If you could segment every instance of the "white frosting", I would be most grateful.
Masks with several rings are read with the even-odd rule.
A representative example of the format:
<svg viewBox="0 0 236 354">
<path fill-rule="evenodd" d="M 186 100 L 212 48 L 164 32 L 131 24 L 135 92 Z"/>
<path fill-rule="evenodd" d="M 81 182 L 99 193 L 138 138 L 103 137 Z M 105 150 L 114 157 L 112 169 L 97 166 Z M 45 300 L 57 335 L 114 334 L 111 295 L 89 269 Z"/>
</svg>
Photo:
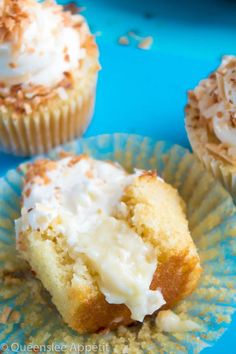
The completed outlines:
<svg viewBox="0 0 236 354">
<path fill-rule="evenodd" d="M 182 332 L 193 331 L 197 331 L 201 328 L 200 327 L 197 323 L 191 320 L 186 320 L 182 319 L 176 314 L 173 311 L 169 310 L 162 310 L 164 311 L 159 311 L 156 318 L 156 324 L 159 331 L 168 332 Z"/>
<path fill-rule="evenodd" d="M 28 229 L 44 231 L 52 224 L 55 231 L 66 236 L 71 256 L 75 261 L 79 254 L 84 254 L 88 262 L 97 275 L 96 279 L 99 287 L 109 303 L 118 304 L 126 304 L 132 314 L 132 319 L 142 321 L 145 315 L 153 313 L 165 303 L 160 290 L 153 291 L 149 289 L 157 264 L 156 256 L 153 248 L 149 243 L 145 243 L 139 235 L 125 222 L 114 217 L 118 213 L 123 215 L 127 213 L 126 205 L 120 200 L 126 186 L 130 184 L 141 172 L 137 171 L 133 174 L 128 174 L 118 165 L 87 158 L 83 158 L 72 166 L 68 165 L 72 158 L 66 158 L 59 161 L 56 168 L 46 173 L 51 182 L 47 184 L 26 184 L 25 190 L 30 188 L 31 192 L 29 196 L 24 198 L 24 205 L 21 218 L 16 221 L 16 233 Z M 74 269 L 76 273 L 76 264 Z"/>
<path fill-rule="evenodd" d="M 63 72 L 71 71 L 79 66 L 79 60 L 85 56 L 85 52 L 80 46 L 80 38 L 78 30 L 72 27 L 68 27 L 64 25 L 63 20 L 62 13 L 55 11 L 54 5 L 46 6 L 46 5 L 35 2 L 34 6 L 30 6 L 26 10 L 30 17 L 30 23 L 25 26 L 20 49 L 13 53 L 15 43 L 9 42 L 4 42 L 0 44 L 0 81 L 4 83 L 7 87 L 17 84 L 29 84 L 49 86 L 50 87 L 59 82 L 63 77 Z M 65 60 L 65 50 L 68 55 L 69 61 Z M 73 14 L 75 20 L 79 17 Z M 11 67 L 12 62 L 15 67 Z"/>
<path fill-rule="evenodd" d="M 236 58 L 232 56 L 225 56 L 221 65 L 216 73 L 216 77 L 204 80 L 200 84 L 195 90 L 195 93 L 198 99 L 198 106 L 201 116 L 208 120 L 211 120 L 213 130 L 219 141 L 232 147 L 236 146 Z M 233 125 L 231 119 L 235 119 L 235 126 Z"/>
</svg>

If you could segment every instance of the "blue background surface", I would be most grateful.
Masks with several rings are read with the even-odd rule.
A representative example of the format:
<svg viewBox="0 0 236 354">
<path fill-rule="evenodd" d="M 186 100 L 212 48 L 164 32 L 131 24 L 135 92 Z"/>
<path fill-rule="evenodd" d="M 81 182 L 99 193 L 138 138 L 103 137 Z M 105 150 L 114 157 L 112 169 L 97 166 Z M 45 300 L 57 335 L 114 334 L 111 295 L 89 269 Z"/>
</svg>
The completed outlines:
<svg viewBox="0 0 236 354">
<path fill-rule="evenodd" d="M 223 54 L 236 54 L 236 1 L 230 0 L 202 0 L 196 1 L 176 0 L 164 0 L 160 1 L 142 0 L 137 1 L 125 0 L 81 0 L 80 6 L 86 6 L 85 12 L 93 32 L 101 32 L 97 39 L 100 47 L 102 68 L 99 79 L 96 109 L 93 121 L 88 130 L 86 136 L 118 132 L 136 133 L 150 136 L 158 140 L 165 139 L 189 147 L 187 137 L 184 128 L 184 106 L 186 102 L 186 90 L 195 86 L 198 82 L 218 65 Z M 209 354 L 236 353 L 236 315 L 230 328 L 214 347 L 205 349 L 202 353 Z M 118 38 L 132 30 L 143 36 L 154 36 L 154 46 L 148 51 L 137 49 L 134 41 L 127 47 L 118 45 Z M 0 153 L 0 176 L 4 174 L 8 169 L 16 167 L 23 159 Z"/>
</svg>

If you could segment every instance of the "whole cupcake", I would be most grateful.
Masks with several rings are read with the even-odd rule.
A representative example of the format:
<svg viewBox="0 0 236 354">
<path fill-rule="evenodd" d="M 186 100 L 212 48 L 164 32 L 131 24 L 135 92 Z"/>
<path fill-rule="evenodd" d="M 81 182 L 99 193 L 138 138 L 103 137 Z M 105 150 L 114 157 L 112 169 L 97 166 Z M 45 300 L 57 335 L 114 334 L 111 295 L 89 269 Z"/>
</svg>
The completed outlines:
<svg viewBox="0 0 236 354">
<path fill-rule="evenodd" d="M 20 155 L 28 155 L 45 152 L 57 145 L 81 135 L 87 127 L 93 112 L 97 77 L 97 73 L 99 68 L 97 47 L 84 18 L 80 15 L 63 11 L 63 7 L 58 5 L 53 1 L 46 1 L 39 3 L 35 0 L 5 0 L 0 3 L 0 149 Z"/>
<path fill-rule="evenodd" d="M 188 93 L 188 104 L 186 108 L 186 127 L 189 139 L 193 150 L 204 164 L 223 184 L 229 191 L 236 202 L 236 57 L 232 56 L 225 56 L 219 68 L 206 79 L 201 81 L 196 88 Z"/>
</svg>

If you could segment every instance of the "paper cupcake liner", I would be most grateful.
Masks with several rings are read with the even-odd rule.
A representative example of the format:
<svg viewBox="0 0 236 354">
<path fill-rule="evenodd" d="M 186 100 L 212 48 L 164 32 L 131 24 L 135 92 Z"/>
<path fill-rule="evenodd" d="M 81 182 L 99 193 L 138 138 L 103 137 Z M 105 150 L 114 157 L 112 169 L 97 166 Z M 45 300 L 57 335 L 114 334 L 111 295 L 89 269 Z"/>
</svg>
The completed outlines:
<svg viewBox="0 0 236 354">
<path fill-rule="evenodd" d="M 188 110 L 186 118 L 186 128 L 190 143 L 193 151 L 206 168 L 213 176 L 221 182 L 224 187 L 228 190 L 236 204 L 236 168 L 230 165 L 226 161 L 225 163 L 221 160 L 216 158 L 209 152 L 205 146 L 207 142 L 205 137 L 206 135 L 204 128 L 199 127 L 196 125 L 196 121 L 194 121 L 194 117 L 196 114 L 194 108 L 190 107 Z"/>
<path fill-rule="evenodd" d="M 82 93 L 75 90 L 66 101 L 59 98 L 59 97 L 49 100 L 45 105 L 42 103 L 37 110 L 28 115 L 23 114 L 13 118 L 10 110 L 0 114 L 0 149 L 4 151 L 23 156 L 47 152 L 52 148 L 60 144 L 64 143 L 82 135 L 89 123 L 93 113 L 95 94 L 95 83 L 88 89 Z"/>
<path fill-rule="evenodd" d="M 178 189 L 186 203 L 190 230 L 199 251 L 203 272 L 199 286 L 192 295 L 180 303 L 174 310 L 185 318 L 191 319 L 201 326 L 198 332 L 170 333 L 159 332 L 152 317 L 145 319 L 144 323 L 126 328 L 122 327 L 115 331 L 105 334 L 80 335 L 69 328 L 63 321 L 40 282 L 29 274 L 28 266 L 18 258 L 15 250 L 14 219 L 20 216 L 20 199 L 24 173 L 27 168 L 25 164 L 16 170 L 9 171 L 5 177 L 0 180 L 0 260 L 2 272 L 0 310 L 0 342 L 8 344 L 5 353 L 11 353 L 12 343 L 17 343 L 25 353 L 24 344 L 40 345 L 41 351 L 55 352 L 55 345 L 59 345 L 61 352 L 66 353 L 78 351 L 96 353 L 135 353 L 199 353 L 203 348 L 213 345 L 229 326 L 232 316 L 236 308 L 236 278 L 235 274 L 236 264 L 236 211 L 229 193 L 217 182 L 206 171 L 191 153 L 179 146 L 163 142 L 156 142 L 148 138 L 132 135 L 116 134 L 84 139 L 80 139 L 64 146 L 64 150 L 76 153 L 88 153 L 96 158 L 116 160 L 128 169 L 135 167 L 149 169 L 156 169 L 161 177 Z M 50 158 L 57 158 L 60 148 L 49 153 Z"/>
</svg>

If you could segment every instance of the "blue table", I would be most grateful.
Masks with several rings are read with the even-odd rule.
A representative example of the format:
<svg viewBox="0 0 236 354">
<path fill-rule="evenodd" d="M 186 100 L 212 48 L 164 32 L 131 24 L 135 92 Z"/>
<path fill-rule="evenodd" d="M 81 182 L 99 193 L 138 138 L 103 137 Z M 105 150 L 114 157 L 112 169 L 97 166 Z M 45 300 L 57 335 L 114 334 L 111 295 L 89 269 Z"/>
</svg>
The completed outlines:
<svg viewBox="0 0 236 354">
<path fill-rule="evenodd" d="M 202 0 L 193 2 L 184 0 L 153 1 L 149 0 L 136 1 L 126 0 L 83 0 L 87 9 L 85 13 L 94 32 L 102 32 L 97 39 L 100 46 L 102 69 L 99 80 L 96 109 L 94 118 L 85 136 L 97 135 L 103 133 L 126 132 L 147 135 L 157 139 L 169 140 L 189 148 L 189 144 L 184 128 L 184 106 L 186 102 L 186 90 L 195 86 L 199 80 L 205 76 L 218 65 L 222 54 L 236 54 L 236 2 L 228 0 Z M 231 327 L 213 348 L 204 349 L 203 353 L 210 354 L 226 353 L 235 354 L 234 339 L 236 328 L 236 315 Z M 137 49 L 135 40 L 127 47 L 118 45 L 118 37 L 124 35 L 129 31 L 134 31 L 142 36 L 151 36 L 155 39 L 152 49 L 148 51 Z M 8 169 L 16 167 L 23 159 L 0 153 L 0 176 L 4 174 Z"/>
</svg>

